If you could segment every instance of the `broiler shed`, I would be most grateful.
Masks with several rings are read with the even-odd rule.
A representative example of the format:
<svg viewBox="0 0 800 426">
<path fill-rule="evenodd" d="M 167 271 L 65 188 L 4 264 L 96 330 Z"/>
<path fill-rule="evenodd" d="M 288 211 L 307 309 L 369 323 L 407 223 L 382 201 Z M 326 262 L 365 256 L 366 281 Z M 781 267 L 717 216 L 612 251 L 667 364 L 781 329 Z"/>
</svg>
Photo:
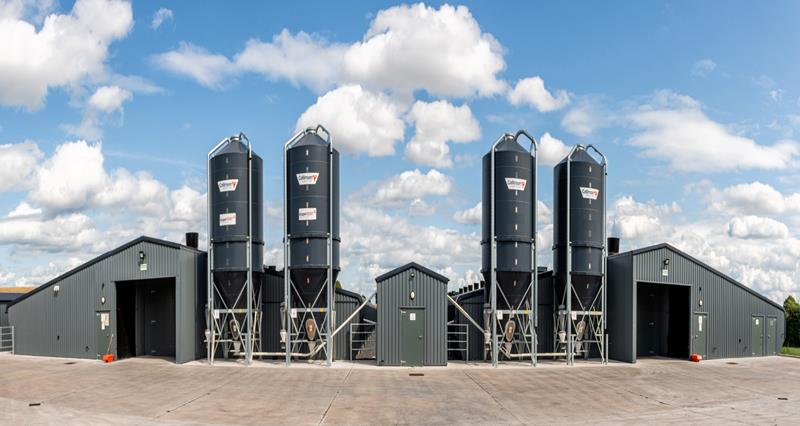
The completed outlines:
<svg viewBox="0 0 800 426">
<path fill-rule="evenodd" d="M 185 245 L 143 236 L 106 253 L 71 270 L 16 299 L 8 308 L 9 323 L 15 327 L 15 354 L 96 359 L 108 353 L 123 358 L 143 355 L 160 356 L 174 359 L 179 364 L 205 356 L 203 334 L 205 327 L 206 253 Z"/>
<path fill-rule="evenodd" d="M 785 312 L 782 306 L 697 259 L 667 243 L 608 256 L 608 329 L 610 358 L 635 363 L 638 357 L 661 356 L 686 359 L 693 353 L 708 359 L 777 355 L 784 339 L 785 329 Z"/>
</svg>

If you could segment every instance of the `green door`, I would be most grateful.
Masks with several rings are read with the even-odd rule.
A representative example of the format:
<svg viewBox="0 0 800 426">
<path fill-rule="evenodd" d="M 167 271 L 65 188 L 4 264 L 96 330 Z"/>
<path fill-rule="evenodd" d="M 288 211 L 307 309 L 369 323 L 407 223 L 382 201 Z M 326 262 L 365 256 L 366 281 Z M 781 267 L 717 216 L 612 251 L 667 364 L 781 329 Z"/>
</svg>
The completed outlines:
<svg viewBox="0 0 800 426">
<path fill-rule="evenodd" d="M 764 317 L 760 316 L 752 316 L 751 321 L 751 352 L 752 356 L 764 356 L 764 329 L 765 331 Z"/>
<path fill-rule="evenodd" d="M 400 345 L 401 365 L 408 366 L 420 366 L 424 365 L 425 334 L 425 310 L 421 308 L 401 308 L 401 340 Z"/>
<path fill-rule="evenodd" d="M 702 355 L 703 359 L 707 358 L 707 348 L 708 320 L 707 314 L 703 313 L 694 313 L 692 350 L 694 354 Z"/>
<path fill-rule="evenodd" d="M 777 355 L 777 345 L 776 341 L 777 329 L 777 319 L 774 317 L 769 317 L 766 319 L 767 323 L 767 338 L 766 345 L 767 343 L 766 355 L 772 356 Z"/>
<path fill-rule="evenodd" d="M 113 338 L 113 333 L 110 322 L 110 311 L 96 311 L 96 322 L 97 344 L 96 350 L 98 359 L 107 354 L 112 353 L 111 342 Z"/>
</svg>

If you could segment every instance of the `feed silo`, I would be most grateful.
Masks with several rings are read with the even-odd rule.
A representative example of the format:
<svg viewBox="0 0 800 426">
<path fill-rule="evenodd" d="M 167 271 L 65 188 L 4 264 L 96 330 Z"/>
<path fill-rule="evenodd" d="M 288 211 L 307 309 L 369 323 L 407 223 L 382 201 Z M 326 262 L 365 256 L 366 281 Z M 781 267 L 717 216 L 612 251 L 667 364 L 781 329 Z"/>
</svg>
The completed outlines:
<svg viewBox="0 0 800 426">
<path fill-rule="evenodd" d="M 285 144 L 284 151 L 285 162 L 284 237 L 284 261 L 289 274 L 284 274 L 286 317 L 286 363 L 290 364 L 292 356 L 312 359 L 323 354 L 329 365 L 333 360 L 334 302 L 334 291 L 336 278 L 340 269 L 339 262 L 340 233 L 339 228 L 339 153 L 333 146 L 328 132 L 322 125 L 300 131 Z"/>
<path fill-rule="evenodd" d="M 490 152 L 483 156 L 482 237 L 482 272 L 489 287 L 484 314 L 484 339 L 494 366 L 502 353 L 504 359 L 529 359 L 535 364 L 536 282 L 536 211 L 537 143 L 524 129 L 514 134 L 504 134 L 492 146 Z M 529 149 L 524 148 L 517 140 L 524 135 L 531 143 Z"/>
<path fill-rule="evenodd" d="M 554 169 L 554 242 L 553 246 L 555 286 L 554 342 L 558 352 L 563 352 L 568 364 L 572 364 L 576 355 L 588 357 L 596 352 L 605 363 L 607 350 L 605 329 L 606 269 L 606 193 L 607 161 L 605 156 L 593 146 L 576 145 Z"/>
<path fill-rule="evenodd" d="M 208 154 L 208 233 L 209 237 L 208 286 L 208 328 L 206 332 L 208 359 L 211 364 L 220 351 L 225 358 L 229 356 L 243 356 L 248 363 L 252 361 L 253 351 L 259 349 L 260 304 L 259 299 L 264 243 L 263 236 L 262 159 L 253 152 L 251 143 L 243 133 L 222 139 Z"/>
</svg>

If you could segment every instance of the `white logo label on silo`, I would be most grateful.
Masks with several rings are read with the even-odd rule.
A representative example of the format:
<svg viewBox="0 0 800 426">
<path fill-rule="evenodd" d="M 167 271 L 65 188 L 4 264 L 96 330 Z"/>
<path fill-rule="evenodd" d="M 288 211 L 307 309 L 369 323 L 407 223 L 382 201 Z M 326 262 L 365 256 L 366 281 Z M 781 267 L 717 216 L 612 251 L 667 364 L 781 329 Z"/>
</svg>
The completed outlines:
<svg viewBox="0 0 800 426">
<path fill-rule="evenodd" d="M 319 177 L 319 173 L 313 172 L 309 172 L 305 173 L 300 173 L 296 174 L 297 179 L 299 185 L 315 185 L 317 182 Z"/>
<path fill-rule="evenodd" d="M 580 190 L 582 197 L 586 199 L 597 200 L 597 199 L 599 195 L 599 189 L 593 188 L 584 187 L 580 187 Z"/>
<path fill-rule="evenodd" d="M 219 222 L 220 226 L 227 226 L 236 225 L 236 213 L 223 213 L 219 215 Z"/>
<path fill-rule="evenodd" d="M 223 180 L 216 182 L 218 183 L 218 187 L 220 192 L 228 192 L 235 191 L 238 185 L 238 179 L 226 179 L 228 180 Z"/>
<path fill-rule="evenodd" d="M 504 179 L 509 190 L 516 191 L 524 191 L 527 183 L 526 179 L 514 178 L 508 178 L 508 177 Z"/>
<path fill-rule="evenodd" d="M 299 220 L 301 221 L 305 221 L 316 220 L 317 216 L 317 209 L 315 208 L 300 208 L 299 211 Z"/>
</svg>

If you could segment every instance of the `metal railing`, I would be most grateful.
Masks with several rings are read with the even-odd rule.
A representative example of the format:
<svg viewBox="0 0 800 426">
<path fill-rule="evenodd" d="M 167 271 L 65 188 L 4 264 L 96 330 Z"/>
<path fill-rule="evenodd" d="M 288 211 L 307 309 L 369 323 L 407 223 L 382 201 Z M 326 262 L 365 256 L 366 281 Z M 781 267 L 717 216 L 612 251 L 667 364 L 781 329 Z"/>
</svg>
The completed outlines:
<svg viewBox="0 0 800 426">
<path fill-rule="evenodd" d="M 469 361 L 469 335 L 468 324 L 447 324 L 447 347 L 448 355 L 452 352 L 462 352 L 465 363 Z"/>
<path fill-rule="evenodd" d="M 14 326 L 7 326 L 5 327 L 0 327 L 0 352 L 10 352 L 12 355 L 14 352 Z"/>
<path fill-rule="evenodd" d="M 375 337 L 376 327 L 376 323 L 352 323 L 349 325 L 350 329 L 349 350 L 349 359 L 354 361 L 354 354 L 356 351 L 360 351 L 363 357 L 364 351 L 368 353 L 371 351 L 376 356 L 368 358 L 361 357 L 357 359 L 376 359 L 377 341 Z"/>
</svg>

